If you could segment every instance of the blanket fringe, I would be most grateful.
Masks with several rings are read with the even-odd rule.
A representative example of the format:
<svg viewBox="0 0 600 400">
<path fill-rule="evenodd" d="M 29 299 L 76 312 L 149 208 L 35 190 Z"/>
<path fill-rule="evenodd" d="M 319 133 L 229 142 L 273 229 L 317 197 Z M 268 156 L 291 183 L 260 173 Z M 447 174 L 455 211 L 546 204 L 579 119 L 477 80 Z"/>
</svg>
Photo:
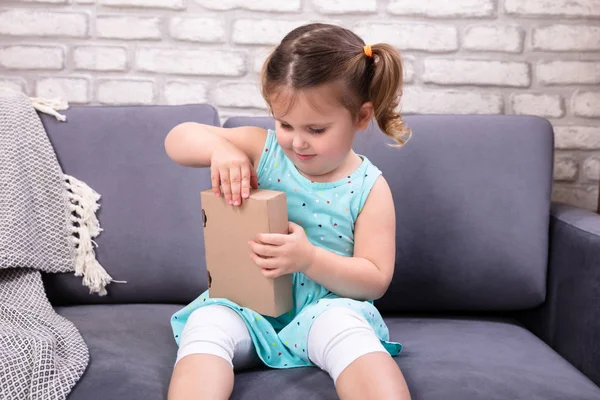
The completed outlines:
<svg viewBox="0 0 600 400">
<path fill-rule="evenodd" d="M 64 99 L 58 98 L 50 98 L 32 97 L 28 97 L 35 109 L 41 112 L 54 116 L 57 120 L 62 122 L 66 121 L 66 116 L 59 113 L 56 111 L 63 110 L 67 110 L 69 107 L 68 103 Z M 14 92 L 14 90 L 4 87 L 0 87 L 0 91 L 5 91 Z"/>
<path fill-rule="evenodd" d="M 71 211 L 72 231 L 74 234 L 72 238 L 76 253 L 75 264 L 75 276 L 83 276 L 83 284 L 89 288 L 91 293 L 95 292 L 102 296 L 107 294 L 105 286 L 111 282 L 120 283 L 126 283 L 126 281 L 115 281 L 98 262 L 95 257 L 95 253 L 93 249 L 93 245 L 98 246 L 92 239 L 102 233 L 96 213 L 99 207 L 98 201 L 101 196 L 87 185 L 83 182 L 71 176 L 64 174 L 65 184 L 69 198 L 69 207 Z"/>
<path fill-rule="evenodd" d="M 57 110 L 65 110 L 69 108 L 68 104 L 65 100 L 58 98 L 49 99 L 36 97 L 31 97 L 30 100 L 34 108 L 39 111 L 53 116 L 60 121 L 66 121 L 66 116 L 63 115 L 57 112 Z"/>
</svg>

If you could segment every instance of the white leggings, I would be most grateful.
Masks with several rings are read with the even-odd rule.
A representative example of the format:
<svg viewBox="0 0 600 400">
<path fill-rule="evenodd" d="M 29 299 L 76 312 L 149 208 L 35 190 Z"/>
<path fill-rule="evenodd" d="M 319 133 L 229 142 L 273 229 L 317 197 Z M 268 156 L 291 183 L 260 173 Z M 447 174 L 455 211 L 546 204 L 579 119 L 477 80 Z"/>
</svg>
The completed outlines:
<svg viewBox="0 0 600 400">
<path fill-rule="evenodd" d="M 228 361 L 235 371 L 259 365 L 260 361 L 245 323 L 239 315 L 228 307 L 217 305 L 211 305 L 197 309 L 190 316 L 182 332 L 176 362 L 191 354 L 209 354 L 218 356 Z M 387 352 L 366 320 L 359 314 L 353 310 L 341 307 L 334 307 L 319 315 L 314 321 L 308 337 L 308 353 L 310 361 L 331 375 L 335 383 L 344 369 L 361 356 L 374 352 Z"/>
</svg>

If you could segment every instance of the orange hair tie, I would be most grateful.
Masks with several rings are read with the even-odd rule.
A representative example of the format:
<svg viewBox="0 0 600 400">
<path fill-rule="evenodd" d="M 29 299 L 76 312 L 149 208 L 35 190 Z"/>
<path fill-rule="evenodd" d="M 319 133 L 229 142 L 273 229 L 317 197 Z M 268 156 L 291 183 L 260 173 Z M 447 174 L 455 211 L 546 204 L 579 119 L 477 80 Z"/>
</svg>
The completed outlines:
<svg viewBox="0 0 600 400">
<path fill-rule="evenodd" d="M 372 57 L 372 50 L 370 45 L 365 45 L 363 48 L 365 55 L 369 56 L 367 57 Z"/>
</svg>

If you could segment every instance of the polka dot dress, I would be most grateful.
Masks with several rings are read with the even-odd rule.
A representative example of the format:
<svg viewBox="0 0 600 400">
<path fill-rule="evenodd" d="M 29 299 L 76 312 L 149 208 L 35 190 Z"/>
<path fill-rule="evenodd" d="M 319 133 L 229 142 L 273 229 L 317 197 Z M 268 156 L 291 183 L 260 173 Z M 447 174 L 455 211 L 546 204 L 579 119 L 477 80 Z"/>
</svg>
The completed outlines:
<svg viewBox="0 0 600 400">
<path fill-rule="evenodd" d="M 372 187 L 381 172 L 366 157 L 361 156 L 363 162 L 351 175 L 334 182 L 312 182 L 301 174 L 280 148 L 274 131 L 269 130 L 257 171 L 260 188 L 284 191 L 287 195 L 289 220 L 298 224 L 304 228 L 308 238 L 313 244 L 344 256 L 352 256 L 354 245 L 354 225 Z M 296 272 L 293 276 L 294 306 L 291 311 L 276 318 L 261 315 L 225 299 L 211 299 L 208 290 L 172 316 L 171 321 L 174 336 L 177 343 L 189 315 L 197 308 L 212 304 L 227 306 L 240 315 L 248 327 L 259 357 L 268 366 L 275 368 L 288 368 L 314 365 L 308 360 L 307 337 L 315 318 L 321 313 L 332 307 L 348 307 L 360 313 L 371 325 L 387 351 L 393 356 L 402 350 L 402 344 L 389 341 L 389 331 L 380 314 L 371 301 L 358 301 L 337 296 L 303 274 Z"/>
</svg>

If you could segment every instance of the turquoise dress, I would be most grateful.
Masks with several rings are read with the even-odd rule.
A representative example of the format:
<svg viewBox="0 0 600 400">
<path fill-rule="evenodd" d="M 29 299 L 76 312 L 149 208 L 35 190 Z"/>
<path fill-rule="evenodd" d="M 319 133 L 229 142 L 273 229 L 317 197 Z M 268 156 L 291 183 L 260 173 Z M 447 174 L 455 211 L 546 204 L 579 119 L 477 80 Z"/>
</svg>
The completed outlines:
<svg viewBox="0 0 600 400">
<path fill-rule="evenodd" d="M 303 226 L 310 242 L 343 256 L 352 257 L 354 244 L 354 225 L 372 187 L 382 172 L 363 156 L 361 165 L 349 176 L 334 182 L 312 182 L 301 174 L 279 146 L 274 131 L 269 130 L 257 171 L 260 188 L 285 191 L 287 199 L 289 220 Z M 307 338 L 313 321 L 323 312 L 332 307 L 348 307 L 358 312 L 368 321 L 385 348 L 393 357 L 402 350 L 402 344 L 389 341 L 389 331 L 382 318 L 372 301 L 358 301 L 340 297 L 301 273 L 293 273 L 294 306 L 291 311 L 276 318 L 262 315 L 250 309 L 242 307 L 226 299 L 210 298 L 208 290 L 172 316 L 171 323 L 175 340 L 178 345 L 180 336 L 187 319 L 194 310 L 207 305 L 216 304 L 229 307 L 242 317 L 248 328 L 257 352 L 264 364 L 273 368 L 289 368 L 315 365 L 308 359 Z"/>
</svg>

